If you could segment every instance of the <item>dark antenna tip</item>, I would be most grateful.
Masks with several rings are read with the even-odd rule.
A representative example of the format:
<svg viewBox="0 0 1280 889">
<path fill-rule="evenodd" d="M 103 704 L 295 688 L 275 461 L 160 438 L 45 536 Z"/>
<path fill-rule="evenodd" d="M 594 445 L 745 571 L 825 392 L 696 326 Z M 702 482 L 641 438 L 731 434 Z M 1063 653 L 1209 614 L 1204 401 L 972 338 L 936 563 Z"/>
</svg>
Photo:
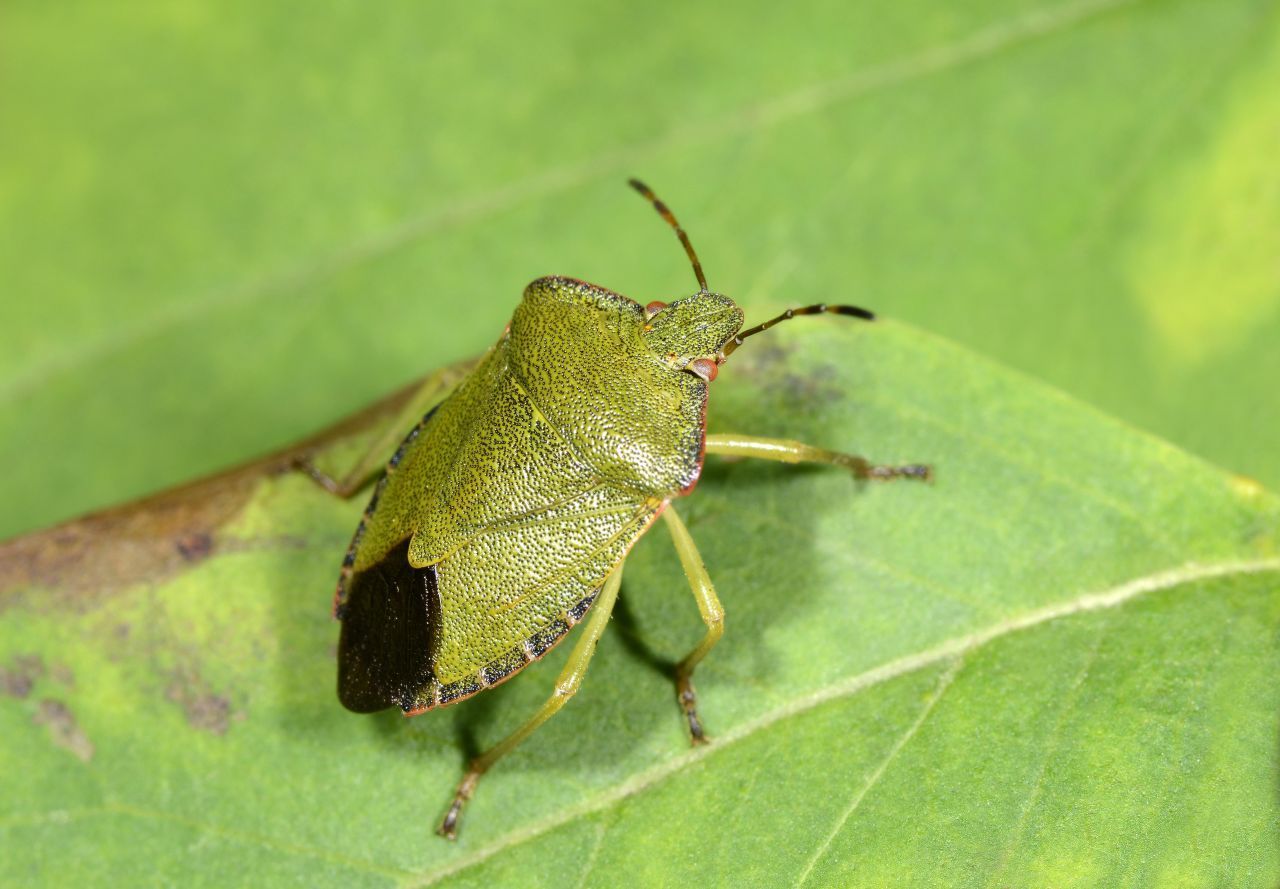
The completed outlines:
<svg viewBox="0 0 1280 889">
<path fill-rule="evenodd" d="M 847 305 L 836 305 L 828 307 L 828 311 L 832 313 L 856 317 L 869 321 L 877 320 L 875 314 L 869 310 L 860 307 Z"/>
</svg>

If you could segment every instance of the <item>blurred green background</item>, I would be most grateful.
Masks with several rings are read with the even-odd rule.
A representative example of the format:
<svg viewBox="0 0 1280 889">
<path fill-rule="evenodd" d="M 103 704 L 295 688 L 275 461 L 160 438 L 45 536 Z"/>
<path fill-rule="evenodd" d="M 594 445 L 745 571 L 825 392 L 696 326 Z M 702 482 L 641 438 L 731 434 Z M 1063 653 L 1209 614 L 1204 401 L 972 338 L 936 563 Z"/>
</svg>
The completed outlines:
<svg viewBox="0 0 1280 889">
<path fill-rule="evenodd" d="M 586 278 L 646 301 L 690 292 L 693 279 L 673 237 L 622 184 L 629 174 L 647 178 L 689 228 L 713 286 L 742 301 L 750 318 L 816 298 L 857 302 L 935 332 L 1036 376 L 1230 469 L 1280 487 L 1280 349 L 1280 30 L 1274 1 L 1087 2 L 855 3 L 810 0 L 795 4 L 532 4 L 470 11 L 443 3 L 7 3 L 0 15 L 0 443 L 4 537 L 200 475 L 294 440 L 433 367 L 479 352 L 497 337 L 528 279 L 551 272 Z"/>
</svg>

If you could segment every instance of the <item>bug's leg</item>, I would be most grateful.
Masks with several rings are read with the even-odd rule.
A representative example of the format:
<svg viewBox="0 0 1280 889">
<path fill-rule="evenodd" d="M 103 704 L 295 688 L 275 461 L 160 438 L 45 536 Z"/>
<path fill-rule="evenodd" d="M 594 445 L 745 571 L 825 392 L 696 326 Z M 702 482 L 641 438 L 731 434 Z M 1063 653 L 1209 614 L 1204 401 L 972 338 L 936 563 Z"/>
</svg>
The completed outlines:
<svg viewBox="0 0 1280 889">
<path fill-rule="evenodd" d="M 317 467 L 309 454 L 299 457 L 295 465 L 327 491 L 344 499 L 351 497 L 376 478 L 406 433 L 422 420 L 427 411 L 441 401 L 458 382 L 462 374 L 458 368 L 450 367 L 432 374 L 413 393 L 402 408 L 377 433 L 367 448 L 350 467 L 336 476 L 330 474 Z"/>
<path fill-rule="evenodd" d="M 732 434 L 706 435 L 706 453 L 727 456 L 759 458 L 790 463 L 812 462 L 829 464 L 849 469 L 858 479 L 881 480 L 906 478 L 924 481 L 932 481 L 932 468 L 925 464 L 910 464 L 895 466 L 877 465 L 862 457 L 829 450 L 789 440 Z"/>
<path fill-rule="evenodd" d="M 462 808 L 474 793 L 478 781 L 495 763 L 515 748 L 558 711 L 578 691 L 599 639 L 610 618 L 621 582 L 623 570 L 620 564 L 605 582 L 597 600 L 593 603 L 583 634 L 578 640 L 557 680 L 553 694 L 530 719 L 500 742 L 472 760 L 456 791 L 454 799 L 436 832 L 448 839 L 455 839 Z"/>
<path fill-rule="evenodd" d="M 676 668 L 677 699 L 687 719 L 693 745 L 703 743 L 707 740 L 696 709 L 696 693 L 692 680 L 693 670 L 723 636 L 725 614 L 696 546 L 686 527 L 670 504 L 663 514 L 684 571 L 694 594 L 702 618 L 707 627 L 706 633 L 698 645 L 679 662 Z"/>
</svg>

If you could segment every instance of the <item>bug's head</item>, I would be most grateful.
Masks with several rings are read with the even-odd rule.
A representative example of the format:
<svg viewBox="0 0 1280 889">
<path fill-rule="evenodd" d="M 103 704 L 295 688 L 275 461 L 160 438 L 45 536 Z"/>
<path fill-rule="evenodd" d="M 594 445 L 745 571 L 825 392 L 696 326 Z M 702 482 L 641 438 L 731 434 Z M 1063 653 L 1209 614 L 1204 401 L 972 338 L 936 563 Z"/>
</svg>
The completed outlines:
<svg viewBox="0 0 1280 889">
<path fill-rule="evenodd" d="M 719 365 L 749 337 L 760 333 L 783 321 L 802 315 L 829 313 L 874 320 L 874 315 L 867 310 L 854 306 L 822 303 L 788 310 L 783 314 L 740 333 L 744 317 L 740 308 L 728 297 L 709 291 L 700 262 L 687 235 L 670 210 L 645 184 L 634 178 L 629 180 L 630 186 L 651 202 L 654 208 L 675 231 L 689 258 L 700 287 L 698 293 L 671 303 L 653 302 L 646 306 L 642 336 L 653 352 L 679 368 L 694 374 L 709 382 L 716 377 Z"/>
<path fill-rule="evenodd" d="M 670 210 L 645 184 L 634 178 L 629 180 L 630 186 L 651 202 L 655 209 L 675 231 L 689 258 L 699 285 L 699 291 L 690 296 L 670 303 L 652 302 L 645 307 L 645 324 L 641 335 L 652 352 L 681 369 L 694 374 L 709 382 L 715 378 L 719 363 L 723 360 L 722 349 L 740 330 L 744 317 L 740 308 L 729 298 L 709 290 L 700 262 L 687 235 Z"/>
<path fill-rule="evenodd" d="M 694 374 L 709 382 L 715 379 L 722 349 L 737 334 L 743 323 L 743 311 L 728 297 L 707 290 L 671 303 L 653 302 L 645 307 L 646 322 L 642 330 L 643 339 L 653 353 L 671 362 L 674 366 Z"/>
</svg>

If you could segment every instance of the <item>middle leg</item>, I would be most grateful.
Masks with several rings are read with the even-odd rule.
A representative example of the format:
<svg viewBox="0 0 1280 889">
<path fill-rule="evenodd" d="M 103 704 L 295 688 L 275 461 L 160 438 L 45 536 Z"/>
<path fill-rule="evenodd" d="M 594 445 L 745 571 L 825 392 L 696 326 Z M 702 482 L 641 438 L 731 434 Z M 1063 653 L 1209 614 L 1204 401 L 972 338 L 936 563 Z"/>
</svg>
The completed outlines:
<svg viewBox="0 0 1280 889">
<path fill-rule="evenodd" d="M 669 504 L 663 515 L 685 574 L 690 584 L 707 630 L 702 640 L 676 667 L 676 681 L 678 701 L 687 718 L 693 745 L 707 741 L 696 707 L 696 693 L 692 680 L 693 670 L 723 636 L 725 614 L 696 546 L 686 527 L 673 508 Z"/>
</svg>

